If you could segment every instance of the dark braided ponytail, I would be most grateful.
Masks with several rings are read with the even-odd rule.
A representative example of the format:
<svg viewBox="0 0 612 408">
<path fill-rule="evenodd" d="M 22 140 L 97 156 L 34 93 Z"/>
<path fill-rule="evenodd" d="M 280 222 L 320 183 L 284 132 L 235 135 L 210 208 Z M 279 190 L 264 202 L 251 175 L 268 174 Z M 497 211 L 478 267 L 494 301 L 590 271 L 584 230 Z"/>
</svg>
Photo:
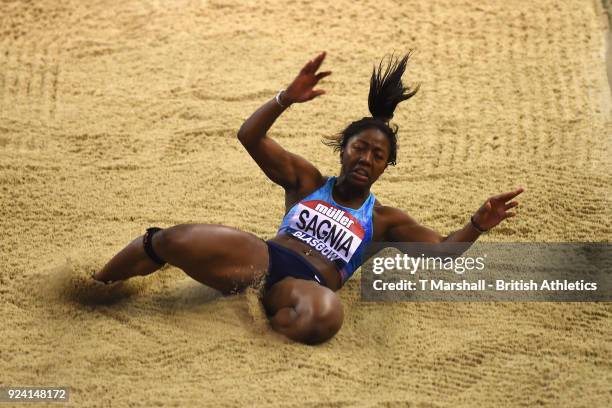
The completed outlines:
<svg viewBox="0 0 612 408">
<path fill-rule="evenodd" d="M 383 73 L 384 57 L 380 63 L 377 71 L 375 66 L 370 81 L 370 87 L 368 99 L 368 108 L 373 117 L 365 117 L 348 125 L 342 132 L 335 136 L 325 138 L 323 143 L 333 148 L 337 152 L 344 150 L 350 138 L 364 130 L 371 129 L 377 129 L 387 136 L 390 144 L 390 153 L 386 164 L 395 165 L 397 153 L 397 136 L 398 126 L 389 127 L 389 122 L 393 117 L 394 112 L 398 104 L 414 96 L 420 88 L 420 84 L 413 89 L 404 86 L 402 80 L 411 51 L 399 60 L 391 55 Z"/>
<path fill-rule="evenodd" d="M 374 68 L 371 76 L 368 103 L 369 110 L 373 118 L 378 118 L 386 122 L 392 119 L 396 106 L 403 101 L 408 99 L 416 94 L 420 86 L 419 84 L 412 90 L 404 86 L 402 82 L 402 75 L 404 74 L 408 60 L 411 55 L 409 51 L 401 60 L 397 60 L 392 54 L 390 58 L 383 75 L 383 63 L 384 59 L 380 61 L 378 71 Z"/>
</svg>

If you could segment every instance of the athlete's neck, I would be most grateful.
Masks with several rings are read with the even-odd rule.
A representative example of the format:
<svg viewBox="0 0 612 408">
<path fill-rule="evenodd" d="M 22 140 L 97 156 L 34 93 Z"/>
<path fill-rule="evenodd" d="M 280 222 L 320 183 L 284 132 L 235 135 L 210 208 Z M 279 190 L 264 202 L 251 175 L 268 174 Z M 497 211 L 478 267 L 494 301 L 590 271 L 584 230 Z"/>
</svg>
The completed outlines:
<svg viewBox="0 0 612 408">
<path fill-rule="evenodd" d="M 356 187 L 348 182 L 345 175 L 341 175 L 336 178 L 335 183 L 332 189 L 332 195 L 335 201 L 342 205 L 349 207 L 355 207 L 359 208 L 368 197 L 370 193 L 369 187 L 363 190 Z"/>
</svg>

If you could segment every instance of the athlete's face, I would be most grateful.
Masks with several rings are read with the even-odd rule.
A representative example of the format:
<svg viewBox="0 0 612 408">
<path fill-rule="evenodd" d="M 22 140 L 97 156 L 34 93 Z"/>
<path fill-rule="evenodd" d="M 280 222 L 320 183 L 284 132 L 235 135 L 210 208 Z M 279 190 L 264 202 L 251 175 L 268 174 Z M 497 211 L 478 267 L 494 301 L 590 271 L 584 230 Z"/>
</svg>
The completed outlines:
<svg viewBox="0 0 612 408">
<path fill-rule="evenodd" d="M 377 180 L 387 167 L 387 163 L 390 153 L 390 145 L 388 140 L 384 133 L 377 129 L 366 129 L 350 138 L 345 148 L 341 154 L 342 167 L 341 172 L 351 181 L 356 184 L 363 185 L 371 185 Z"/>
</svg>

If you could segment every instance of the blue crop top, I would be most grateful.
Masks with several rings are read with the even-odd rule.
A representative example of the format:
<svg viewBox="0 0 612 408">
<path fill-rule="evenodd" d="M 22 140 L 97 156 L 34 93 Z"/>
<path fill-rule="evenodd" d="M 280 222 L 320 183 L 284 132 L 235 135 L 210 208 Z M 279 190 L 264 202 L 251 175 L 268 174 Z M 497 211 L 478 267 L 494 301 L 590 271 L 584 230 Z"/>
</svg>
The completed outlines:
<svg viewBox="0 0 612 408">
<path fill-rule="evenodd" d="M 375 201 L 375 196 L 371 193 L 359 209 L 353 209 L 339 205 L 333 200 L 332 191 L 335 184 L 336 177 L 329 177 L 324 185 L 294 205 L 284 217 L 277 233 L 285 233 L 308 244 L 326 258 L 335 263 L 342 277 L 342 283 L 346 282 L 361 265 L 364 261 L 362 257 L 365 245 L 371 241 L 373 232 L 372 214 Z"/>
</svg>

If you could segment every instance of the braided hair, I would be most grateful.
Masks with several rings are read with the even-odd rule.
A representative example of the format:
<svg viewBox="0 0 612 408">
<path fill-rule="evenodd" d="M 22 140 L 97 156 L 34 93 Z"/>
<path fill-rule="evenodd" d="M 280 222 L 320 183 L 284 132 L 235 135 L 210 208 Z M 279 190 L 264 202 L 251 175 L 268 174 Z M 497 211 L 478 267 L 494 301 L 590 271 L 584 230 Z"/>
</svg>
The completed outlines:
<svg viewBox="0 0 612 408">
<path fill-rule="evenodd" d="M 393 117 L 394 112 L 398 104 L 414 96 L 420 88 L 420 83 L 413 89 L 403 86 L 402 77 L 405 71 L 408 60 L 412 53 L 411 50 L 399 60 L 392 54 L 383 72 L 384 57 L 378 67 L 378 71 L 374 66 L 370 82 L 368 101 L 368 107 L 372 116 L 363 118 L 351 123 L 339 134 L 324 139 L 323 143 L 334 148 L 335 153 L 343 151 L 351 137 L 366 129 L 378 129 L 387 137 L 390 145 L 390 153 L 386 164 L 395 165 L 397 153 L 397 133 L 399 129 L 397 125 L 390 126 L 389 122 Z"/>
</svg>

